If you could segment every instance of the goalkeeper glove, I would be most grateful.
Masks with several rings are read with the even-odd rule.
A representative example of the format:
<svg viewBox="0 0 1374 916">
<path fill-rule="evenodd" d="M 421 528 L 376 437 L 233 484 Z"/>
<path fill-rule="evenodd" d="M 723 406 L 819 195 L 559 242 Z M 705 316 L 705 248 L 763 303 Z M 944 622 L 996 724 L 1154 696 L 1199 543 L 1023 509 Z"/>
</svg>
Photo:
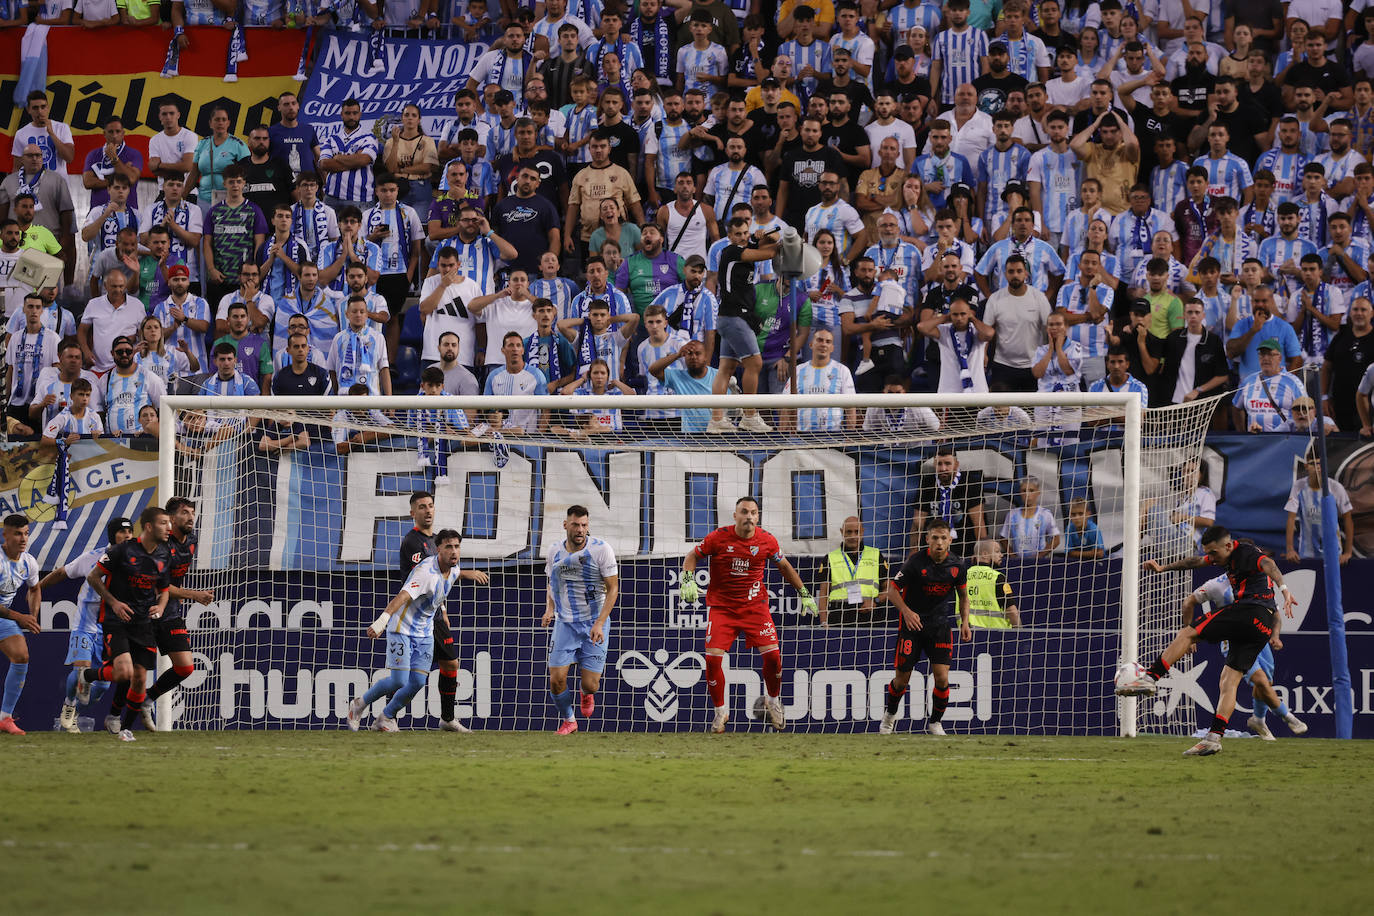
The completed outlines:
<svg viewBox="0 0 1374 916">
<path fill-rule="evenodd" d="M 803 588 L 798 592 L 801 598 L 800 607 L 800 612 L 802 616 L 814 616 L 818 614 L 818 606 L 816 601 L 807 590 Z"/>
<path fill-rule="evenodd" d="M 680 580 L 679 593 L 682 600 L 688 603 L 695 603 L 699 595 L 699 590 L 694 578 L 693 574 L 684 570 L 680 576 Z"/>
</svg>

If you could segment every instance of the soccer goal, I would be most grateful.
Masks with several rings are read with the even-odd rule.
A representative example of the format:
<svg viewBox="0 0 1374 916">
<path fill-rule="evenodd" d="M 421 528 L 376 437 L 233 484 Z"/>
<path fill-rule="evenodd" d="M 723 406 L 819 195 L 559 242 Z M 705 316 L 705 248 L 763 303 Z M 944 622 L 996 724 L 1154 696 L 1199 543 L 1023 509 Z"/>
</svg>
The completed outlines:
<svg viewBox="0 0 1374 916">
<path fill-rule="evenodd" d="M 784 657 L 784 700 L 790 728 L 818 732 L 876 732 L 893 658 L 897 615 L 883 597 L 887 580 L 923 542 L 920 521 L 951 515 L 955 556 L 989 566 L 988 541 L 1008 541 L 1000 569 L 1019 613 L 1019 626 L 976 627 L 970 643 L 955 638 L 946 729 L 968 733 L 1101 735 L 1191 731 L 1193 713 L 1186 696 L 1140 704 L 1112 696 L 1112 673 L 1121 660 L 1150 658 L 1168 642 L 1191 584 L 1186 574 L 1141 575 L 1141 557 L 1172 560 L 1195 550 L 1189 498 L 1215 400 L 1146 411 L 1135 394 L 939 395 L 446 398 L 419 397 L 247 398 L 166 397 L 162 405 L 160 496 L 185 495 L 198 503 L 200 547 L 190 584 L 215 592 L 213 604 L 186 608 L 197 670 L 159 709 L 163 728 L 340 728 L 350 698 L 384 675 L 385 645 L 364 631 L 401 584 L 398 555 L 413 491 L 433 491 L 438 528 L 462 531 L 462 568 L 487 573 L 487 584 L 463 580 L 447 604 L 459 658 L 458 718 L 473 729 L 542 730 L 557 725 L 548 693 L 545 556 L 572 504 L 588 508 L 592 535 L 609 543 L 619 560 L 619 590 L 593 730 L 659 731 L 704 729 L 711 715 L 703 673 L 706 608 L 678 597 L 682 556 L 712 529 L 730 523 L 739 496 L 758 499 L 762 521 L 824 608 L 826 621 L 801 616 L 799 598 L 774 570 L 767 585 Z M 729 655 L 731 729 L 763 729 L 754 712 L 761 689 L 758 658 L 739 641 Z M 841 542 L 846 520 L 856 518 L 882 565 L 869 586 Z M 919 727 L 930 707 L 928 665 L 921 663 L 901 708 L 898 731 Z M 434 674 L 400 718 L 401 728 L 435 728 L 440 707 Z M 755 407 L 772 432 L 699 433 L 717 409 L 727 420 Z"/>
</svg>

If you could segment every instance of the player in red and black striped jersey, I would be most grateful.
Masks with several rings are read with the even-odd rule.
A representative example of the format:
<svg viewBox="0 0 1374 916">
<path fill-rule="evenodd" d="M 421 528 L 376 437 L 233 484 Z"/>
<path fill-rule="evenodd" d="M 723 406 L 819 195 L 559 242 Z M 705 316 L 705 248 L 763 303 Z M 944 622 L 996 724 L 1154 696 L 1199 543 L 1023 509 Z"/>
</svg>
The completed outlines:
<svg viewBox="0 0 1374 916">
<path fill-rule="evenodd" d="M 934 735 L 945 735 L 941 722 L 949 699 L 949 668 L 952 658 L 953 633 L 948 618 L 957 598 L 961 642 L 968 642 L 972 638 L 967 590 L 968 560 L 949 554 L 952 536 L 950 524 L 941 518 L 927 522 L 925 529 L 926 547 L 913 553 L 889 584 L 887 598 L 898 610 L 900 619 L 894 656 L 895 674 L 887 689 L 885 712 L 880 725 L 880 734 L 893 734 L 899 708 L 914 667 L 923 653 L 928 657 L 933 680 L 932 707 L 927 719 L 927 732 Z"/>
<path fill-rule="evenodd" d="M 158 648 L 169 660 L 172 666 L 160 675 L 148 692 L 141 713 L 145 727 L 151 731 L 155 728 L 151 712 L 154 701 L 180 684 L 194 671 L 193 658 L 187 626 L 181 604 L 184 599 L 207 605 L 215 599 L 212 591 L 187 589 L 183 584 L 194 560 L 198 546 L 198 536 L 195 530 L 196 506 L 191 500 L 183 497 L 172 497 L 165 506 L 171 520 L 171 530 L 167 545 L 171 557 L 170 574 L 170 598 L 167 609 L 153 624 Z"/>
<path fill-rule="evenodd" d="M 465 732 L 471 731 L 456 720 L 456 696 L 457 678 L 460 666 L 447 612 L 444 610 L 435 615 L 433 626 L 434 658 L 439 668 L 439 691 L 441 710 L 441 729 L 446 731 Z M 435 504 L 432 494 L 425 491 L 414 491 L 410 497 L 410 514 L 415 527 L 402 538 L 399 553 L 399 569 L 403 580 L 422 561 L 436 554 L 434 539 Z M 489 581 L 488 574 L 478 570 L 462 570 L 459 577 L 484 585 Z"/>
<path fill-rule="evenodd" d="M 1277 629 L 1276 590 L 1283 595 L 1285 616 L 1291 618 L 1297 603 L 1273 560 L 1250 542 L 1235 540 L 1224 526 L 1214 525 L 1204 530 L 1201 540 L 1204 554 L 1164 564 L 1148 559 L 1142 566 L 1150 572 L 1190 569 L 1212 564 L 1225 570 L 1236 601 L 1182 627 L 1172 642 L 1141 677 L 1118 685 L 1116 692 L 1124 696 L 1150 696 L 1175 662 L 1189 652 L 1197 641 L 1228 642 L 1228 652 L 1220 678 L 1220 694 L 1208 735 L 1183 753 L 1187 756 L 1207 756 L 1221 751 L 1221 739 L 1236 705 L 1236 689 Z"/>
<path fill-rule="evenodd" d="M 165 510 L 152 505 L 140 514 L 140 537 L 110 546 L 86 580 L 102 601 L 99 617 L 105 637 L 105 664 L 98 670 L 89 667 L 82 676 L 91 681 L 102 680 L 128 681 L 129 685 L 119 736 L 124 741 L 134 741 L 130 728 L 143 703 L 147 671 L 154 665 L 156 657 L 154 623 L 163 613 L 169 600 L 171 556 L 166 545 L 171 529 L 171 518 Z"/>
<path fill-rule="evenodd" d="M 764 582 L 767 564 L 774 563 L 785 580 L 800 594 L 802 614 L 816 615 L 818 606 L 791 564 L 783 557 L 775 537 L 758 526 L 760 507 L 753 497 L 742 497 L 736 502 L 733 525 L 716 529 L 686 555 L 680 576 L 679 595 L 684 602 L 694 603 L 698 593 L 694 577 L 698 559 L 709 558 L 710 576 L 706 599 L 709 616 L 705 650 L 707 683 L 714 709 L 711 732 L 722 733 L 729 718 L 723 660 L 737 637 L 743 634 L 747 647 L 756 648 L 761 656 L 767 713 L 774 728 L 784 730 L 786 721 L 781 700 L 782 664 L 776 629 L 768 608 L 769 594 Z"/>
</svg>

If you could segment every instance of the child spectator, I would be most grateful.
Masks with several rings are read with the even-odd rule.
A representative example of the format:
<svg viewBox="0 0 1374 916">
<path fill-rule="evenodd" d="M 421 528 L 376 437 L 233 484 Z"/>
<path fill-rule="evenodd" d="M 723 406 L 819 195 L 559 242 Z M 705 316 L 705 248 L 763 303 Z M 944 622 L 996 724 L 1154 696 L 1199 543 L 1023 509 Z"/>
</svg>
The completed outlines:
<svg viewBox="0 0 1374 916">
<path fill-rule="evenodd" d="M 1071 500 L 1069 507 L 1069 525 L 1065 532 L 1065 546 L 1067 556 L 1078 559 L 1099 559 L 1106 556 L 1102 537 L 1097 525 L 1090 516 L 1088 504 L 1084 498 L 1078 497 Z"/>
<path fill-rule="evenodd" d="M 1046 558 L 1059 546 L 1061 533 L 1057 523 L 1049 511 L 1039 505 L 1041 484 L 1038 478 L 1028 475 L 1021 484 L 1021 507 L 1009 512 L 1000 532 L 1001 545 L 1004 552 L 1022 558 Z"/>
<path fill-rule="evenodd" d="M 419 408 L 413 411 L 413 422 L 422 433 L 417 458 L 417 466 L 421 468 L 433 467 L 436 471 L 435 485 L 448 483 L 448 457 L 451 452 L 451 443 L 446 435 L 456 432 L 469 430 L 470 426 L 465 413 L 461 408 Z M 444 372 L 437 366 L 430 366 L 421 372 L 420 395 L 438 397 L 444 395 Z"/>
<path fill-rule="evenodd" d="M 599 396 L 633 394 L 633 390 L 619 380 L 610 378 L 610 368 L 604 359 L 594 359 L 588 369 L 585 383 L 574 388 L 570 386 L 564 388 L 563 394 Z M 574 439 L 611 432 L 620 432 L 624 428 L 621 410 L 613 408 L 574 408 L 569 411 L 572 415 L 586 417 L 582 425 L 566 430 Z"/>
<path fill-rule="evenodd" d="M 86 378 L 77 378 L 71 385 L 70 404 L 56 415 L 43 429 L 42 444 L 48 446 L 55 446 L 58 437 L 64 437 L 68 444 L 74 443 L 84 436 L 95 438 L 103 434 L 103 425 L 97 413 L 89 408 L 92 392 L 92 386 Z"/>
</svg>

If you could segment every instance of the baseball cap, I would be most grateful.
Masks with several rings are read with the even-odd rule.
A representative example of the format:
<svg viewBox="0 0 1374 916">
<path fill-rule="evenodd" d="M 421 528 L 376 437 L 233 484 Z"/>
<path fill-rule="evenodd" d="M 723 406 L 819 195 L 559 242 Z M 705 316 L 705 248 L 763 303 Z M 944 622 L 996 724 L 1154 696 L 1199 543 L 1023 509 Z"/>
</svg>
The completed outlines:
<svg viewBox="0 0 1374 916">
<path fill-rule="evenodd" d="M 1002 41 L 994 41 L 989 44 L 988 49 L 988 54 L 998 53 L 1007 54 L 1009 53 L 1008 47 L 1006 43 Z"/>
<path fill-rule="evenodd" d="M 761 88 L 765 89 L 774 88 L 781 88 L 781 84 L 779 80 L 774 77 L 766 77 L 761 83 Z"/>
<path fill-rule="evenodd" d="M 948 196 L 960 193 L 966 194 L 972 197 L 973 191 L 972 186 L 965 182 L 956 182 L 950 187 Z"/>
<path fill-rule="evenodd" d="M 913 49 L 907 45 L 903 45 L 897 48 L 893 55 L 895 60 L 914 59 L 916 55 Z"/>
<path fill-rule="evenodd" d="M 130 520 L 124 517 L 119 517 L 111 519 L 106 528 L 107 537 L 112 541 L 119 531 L 133 531 L 133 527 Z"/>
<path fill-rule="evenodd" d="M 125 335 L 120 335 L 113 338 L 111 342 L 111 351 L 122 343 L 137 347 L 134 337 Z"/>
<path fill-rule="evenodd" d="M 1014 181 L 1008 183 L 1003 190 L 1000 198 L 1005 201 L 1011 193 L 1017 193 L 1021 195 L 1023 199 L 1029 199 L 1029 191 L 1025 184 Z"/>
<path fill-rule="evenodd" d="M 1280 341 L 1276 338 L 1267 338 L 1258 345 L 1257 350 L 1272 350 L 1277 352 L 1281 352 L 1281 346 Z"/>
<path fill-rule="evenodd" d="M 506 89 L 501 89 L 493 95 L 493 103 L 499 105 L 509 104 L 514 102 L 515 98 L 512 92 Z"/>
<path fill-rule="evenodd" d="M 1146 298 L 1135 298 L 1130 305 L 1130 312 L 1137 314 L 1149 314 L 1153 309 L 1151 304 Z"/>
<path fill-rule="evenodd" d="M 168 279 L 174 278 L 179 276 L 189 278 L 190 274 L 189 268 L 186 264 L 178 263 L 168 267 L 167 274 Z"/>
</svg>

